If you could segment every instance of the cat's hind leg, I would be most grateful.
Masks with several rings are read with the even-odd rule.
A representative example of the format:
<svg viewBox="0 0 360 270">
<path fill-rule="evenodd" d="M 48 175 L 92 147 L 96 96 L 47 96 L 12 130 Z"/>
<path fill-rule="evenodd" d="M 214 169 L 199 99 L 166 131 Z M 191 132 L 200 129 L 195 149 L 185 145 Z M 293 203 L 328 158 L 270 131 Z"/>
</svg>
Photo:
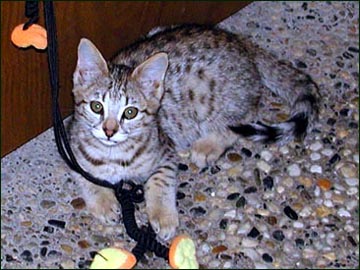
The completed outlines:
<svg viewBox="0 0 360 270">
<path fill-rule="evenodd" d="M 217 161 L 221 155 L 225 152 L 225 150 L 234 144 L 239 137 L 230 130 L 227 130 L 223 132 L 213 132 L 208 134 L 208 135 L 197 140 L 192 144 L 191 151 L 191 161 L 196 164 L 200 168 L 207 166 L 205 165 L 210 165 Z"/>
</svg>

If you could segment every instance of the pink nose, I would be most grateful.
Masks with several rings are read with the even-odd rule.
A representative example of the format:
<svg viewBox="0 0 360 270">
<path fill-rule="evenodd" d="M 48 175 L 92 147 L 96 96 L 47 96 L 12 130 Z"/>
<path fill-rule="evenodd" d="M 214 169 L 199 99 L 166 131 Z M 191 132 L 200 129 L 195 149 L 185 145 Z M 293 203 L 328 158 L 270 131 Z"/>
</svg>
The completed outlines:
<svg viewBox="0 0 360 270">
<path fill-rule="evenodd" d="M 115 131 L 111 129 L 107 129 L 105 126 L 103 129 L 107 137 L 110 138 L 115 134 Z"/>
<path fill-rule="evenodd" d="M 103 128 L 104 132 L 108 138 L 110 138 L 117 132 L 119 127 L 117 121 L 114 119 L 106 119 L 103 125 Z"/>
</svg>

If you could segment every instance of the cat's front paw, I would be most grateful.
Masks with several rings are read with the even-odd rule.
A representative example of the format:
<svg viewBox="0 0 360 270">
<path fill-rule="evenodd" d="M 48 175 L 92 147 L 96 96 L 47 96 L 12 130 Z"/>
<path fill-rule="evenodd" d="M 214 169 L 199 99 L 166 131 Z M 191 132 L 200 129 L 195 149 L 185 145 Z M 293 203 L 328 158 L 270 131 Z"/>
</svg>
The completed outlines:
<svg viewBox="0 0 360 270">
<path fill-rule="evenodd" d="M 175 235 L 176 229 L 179 224 L 179 219 L 177 210 L 167 206 L 157 206 L 153 207 L 149 205 L 146 209 L 151 226 L 161 239 L 165 240 L 169 240 Z"/>
<path fill-rule="evenodd" d="M 112 190 L 103 189 L 85 200 L 89 211 L 98 219 L 103 223 L 113 225 L 119 223 L 120 217 L 120 206 Z"/>
</svg>

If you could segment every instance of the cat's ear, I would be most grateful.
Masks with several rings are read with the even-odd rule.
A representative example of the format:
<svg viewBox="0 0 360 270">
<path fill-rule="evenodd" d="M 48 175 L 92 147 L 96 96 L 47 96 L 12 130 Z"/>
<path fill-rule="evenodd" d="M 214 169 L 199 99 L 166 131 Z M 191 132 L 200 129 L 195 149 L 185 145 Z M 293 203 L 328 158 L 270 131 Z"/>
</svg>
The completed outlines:
<svg viewBox="0 0 360 270">
<path fill-rule="evenodd" d="M 152 103 L 153 107 L 155 106 L 154 110 L 159 107 L 161 98 L 162 98 L 164 91 L 163 85 L 166 71 L 168 67 L 168 57 L 166 53 L 157 53 L 149 58 L 138 66 L 135 69 L 132 73 L 132 78 L 136 81 L 148 102 Z"/>
<path fill-rule="evenodd" d="M 108 75 L 108 69 L 107 64 L 105 60 L 99 51 L 91 41 L 87 39 L 82 38 L 78 46 L 78 55 L 77 66 L 73 76 L 74 85 L 82 85 L 90 83 L 99 77 Z"/>
</svg>

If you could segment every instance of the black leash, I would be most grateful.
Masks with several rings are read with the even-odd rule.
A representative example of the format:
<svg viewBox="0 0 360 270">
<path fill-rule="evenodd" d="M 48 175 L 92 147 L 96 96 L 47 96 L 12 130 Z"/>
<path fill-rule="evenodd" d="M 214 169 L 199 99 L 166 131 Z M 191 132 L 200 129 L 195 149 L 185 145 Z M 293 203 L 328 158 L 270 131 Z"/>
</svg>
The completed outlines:
<svg viewBox="0 0 360 270">
<path fill-rule="evenodd" d="M 28 19 L 29 17 L 29 21 L 24 24 L 23 29 L 24 30 L 28 29 L 31 25 L 37 22 L 39 18 L 39 14 L 38 1 L 26 1 L 25 6 L 25 15 Z"/>
<path fill-rule="evenodd" d="M 81 174 L 81 175 L 94 184 L 109 188 L 114 188 L 114 185 L 104 180 L 96 178 L 81 168 L 77 161 L 71 149 L 61 115 L 58 100 L 59 90 L 58 67 L 57 39 L 56 32 L 56 25 L 53 5 L 53 1 L 43 1 L 45 16 L 45 25 L 47 30 L 48 52 L 48 61 L 50 73 L 50 81 L 52 92 L 52 112 L 55 140 L 60 154 L 70 168 Z"/>
<path fill-rule="evenodd" d="M 161 257 L 168 261 L 169 255 L 169 248 L 162 245 L 156 241 L 156 235 L 152 228 L 150 224 L 146 227 L 138 228 L 134 215 L 135 211 L 134 202 L 138 203 L 144 201 L 144 193 L 143 189 L 141 185 L 136 185 L 133 183 L 127 183 L 121 182 L 117 185 L 115 194 L 118 201 L 120 202 L 122 211 L 124 225 L 128 235 L 137 242 L 137 245 L 133 248 L 132 253 L 134 254 L 138 261 L 143 257 L 145 252 L 148 250 L 155 253 L 159 257 Z M 130 189 L 123 188 L 125 184 L 130 184 Z"/>
<path fill-rule="evenodd" d="M 70 168 L 81 174 L 81 175 L 94 184 L 113 189 L 116 197 L 121 206 L 124 225 L 128 235 L 138 243 L 132 251 L 138 261 L 142 258 L 147 250 L 154 252 L 157 256 L 168 260 L 169 248 L 162 245 L 156 239 L 156 235 L 150 224 L 139 229 L 135 217 L 135 210 L 134 203 L 141 203 L 144 199 L 144 194 L 143 187 L 132 182 L 127 182 L 121 181 L 115 185 L 108 182 L 108 181 L 96 178 L 87 172 L 83 170 L 76 160 L 70 146 L 62 119 L 58 100 L 59 90 L 57 41 L 56 30 L 56 23 L 52 1 L 43 1 L 44 8 L 45 22 L 47 33 L 48 51 L 47 51 L 50 76 L 50 81 L 52 97 L 52 113 L 54 134 L 57 147 L 60 154 Z M 23 29 L 25 30 L 37 21 L 39 16 L 38 1 L 26 1 L 25 14 L 29 21 L 24 25 Z M 123 187 L 128 184 L 129 188 Z"/>
</svg>

